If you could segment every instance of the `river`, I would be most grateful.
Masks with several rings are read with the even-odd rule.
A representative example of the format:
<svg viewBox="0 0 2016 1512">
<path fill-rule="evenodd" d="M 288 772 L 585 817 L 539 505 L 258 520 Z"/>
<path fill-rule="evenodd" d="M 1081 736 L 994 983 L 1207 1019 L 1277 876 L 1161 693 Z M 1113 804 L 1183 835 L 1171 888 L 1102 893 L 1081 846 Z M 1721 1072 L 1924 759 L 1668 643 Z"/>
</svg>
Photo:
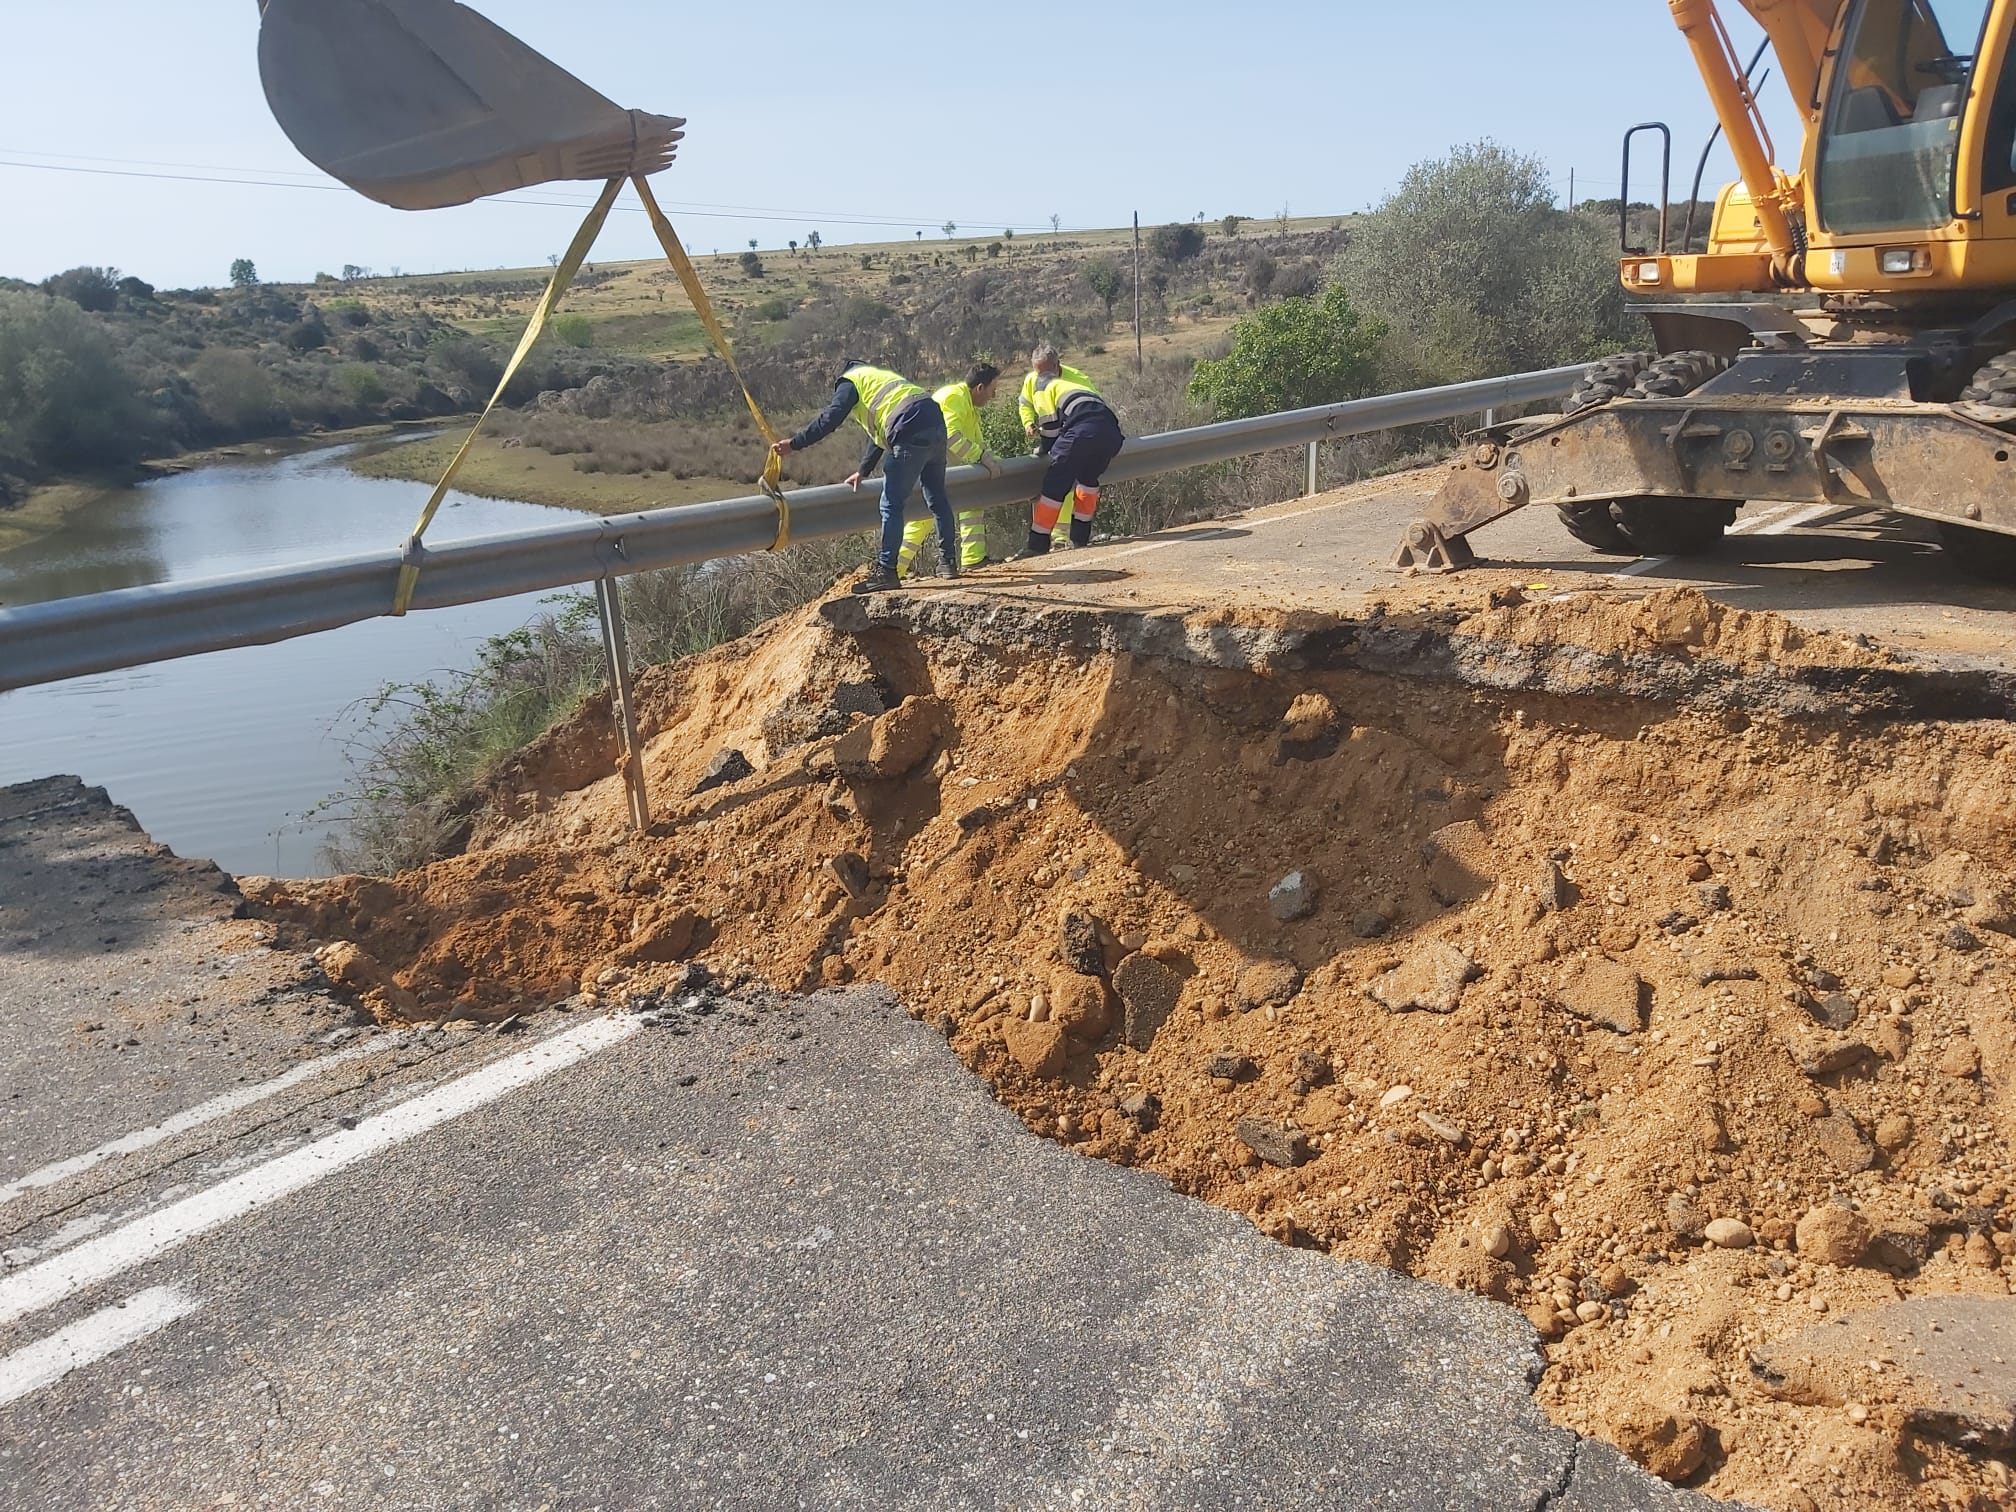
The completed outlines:
<svg viewBox="0 0 2016 1512">
<path fill-rule="evenodd" d="M 329 869 L 320 851 L 338 824 L 311 811 L 349 779 L 345 742 L 362 728 L 358 706 L 387 682 L 411 682 L 470 666 L 485 638 L 522 626 L 541 611 L 538 595 L 359 624 L 278 644 L 216 653 L 0 695 L 0 784 L 59 774 L 76 774 L 128 807 L 154 838 L 186 856 L 212 858 L 234 874 L 318 875 Z M 0 604 L 15 605 L 136 585 L 201 578 L 394 546 L 409 532 L 427 491 L 417 484 L 360 477 L 345 468 L 345 446 L 286 457 L 223 463 L 113 492 L 72 514 L 58 532 L 0 555 Z M 555 521 L 555 510 L 452 493 L 429 532 L 430 544 Z"/>
</svg>

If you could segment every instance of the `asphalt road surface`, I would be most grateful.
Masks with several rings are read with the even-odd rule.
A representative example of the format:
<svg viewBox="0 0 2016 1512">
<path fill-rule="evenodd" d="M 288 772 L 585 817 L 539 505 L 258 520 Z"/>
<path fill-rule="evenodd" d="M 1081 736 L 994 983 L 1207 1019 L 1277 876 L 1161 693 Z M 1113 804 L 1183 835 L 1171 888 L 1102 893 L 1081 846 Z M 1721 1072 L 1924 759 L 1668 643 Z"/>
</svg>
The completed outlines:
<svg viewBox="0 0 2016 1512">
<path fill-rule="evenodd" d="M 1233 1216 L 1031 1135 L 966 1073 L 939 1038 L 872 990 L 750 1003 L 692 995 L 658 1016 L 551 1014 L 519 1033 L 366 1034 L 268 1095 L 254 1082 L 229 1111 L 0 1200 L 12 1264 L 0 1275 L 0 1505 L 27 1509 L 252 1506 L 598 1508 L 1665 1508 L 1704 1504 L 1643 1477 L 1609 1449 L 1547 1425 L 1530 1398 L 1539 1359 L 1526 1324 L 1510 1310 L 1384 1271 L 1277 1246 Z"/>
<path fill-rule="evenodd" d="M 1510 571 L 1518 582 L 1563 592 L 1689 585 L 1738 608 L 1777 612 L 1808 628 L 1868 637 L 1906 656 L 1940 667 L 2012 670 L 2010 615 L 2016 608 L 2016 587 L 1969 579 L 1938 546 L 1928 525 L 1852 510 L 1754 503 L 1746 508 L 1715 551 L 1697 558 L 1623 558 L 1596 552 L 1571 538 L 1550 509 L 1524 509 L 1491 524 L 1469 538 L 1481 564 L 1447 582 L 1496 583 Z M 1057 606 L 1208 611 L 1243 604 L 1349 613 L 1405 580 L 1389 566 L 1405 525 L 1426 511 L 1440 474 L 1428 469 L 1288 502 L 1236 517 L 987 571 L 957 586 Z"/>
</svg>

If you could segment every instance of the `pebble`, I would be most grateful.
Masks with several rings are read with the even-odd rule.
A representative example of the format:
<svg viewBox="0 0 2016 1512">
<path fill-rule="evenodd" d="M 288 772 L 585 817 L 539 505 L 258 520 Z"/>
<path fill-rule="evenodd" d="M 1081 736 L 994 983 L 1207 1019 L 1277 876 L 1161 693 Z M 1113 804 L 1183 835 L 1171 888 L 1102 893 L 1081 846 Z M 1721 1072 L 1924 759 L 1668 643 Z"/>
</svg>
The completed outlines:
<svg viewBox="0 0 2016 1512">
<path fill-rule="evenodd" d="M 1794 1290 L 1790 1283 L 1780 1283 L 1775 1290 L 1774 1294 L 1777 1301 L 1783 1303 L 1791 1300 L 1794 1294 Z"/>
<path fill-rule="evenodd" d="M 1718 1218 L 1708 1223 L 1703 1231 L 1705 1240 L 1718 1247 L 1729 1249 L 1749 1248 L 1754 1241 L 1753 1232 L 1747 1224 L 1740 1220 L 1732 1218 Z"/>
<path fill-rule="evenodd" d="M 1503 1224 L 1497 1224 L 1486 1231 L 1482 1241 L 1482 1247 L 1486 1255 L 1493 1259 L 1502 1259 L 1509 1253 L 1513 1242 L 1513 1237 L 1509 1228 Z"/>
<path fill-rule="evenodd" d="M 1866 1423 L 1870 1417 L 1869 1408 L 1859 1403 L 1849 1403 L 1846 1409 L 1846 1415 L 1849 1421 L 1858 1425 Z"/>
<path fill-rule="evenodd" d="M 1388 1090 L 1380 1099 L 1379 1106 L 1381 1110 L 1393 1108 L 1413 1095 L 1413 1089 L 1406 1085 L 1396 1085 Z"/>
<path fill-rule="evenodd" d="M 1817 1313 L 1823 1313 L 1827 1311 L 1829 1305 L 1824 1297 L 1814 1296 L 1809 1303 L 1810 1308 Z"/>
<path fill-rule="evenodd" d="M 1421 1123 L 1440 1139 L 1451 1144 L 1461 1144 L 1465 1138 L 1463 1130 L 1452 1122 L 1426 1110 L 1417 1111 L 1417 1117 Z"/>
<path fill-rule="evenodd" d="M 1594 1323 L 1606 1316 L 1608 1310 L 1604 1304 L 1593 1301 L 1584 1301 L 1575 1307 L 1575 1316 L 1583 1323 Z"/>
</svg>

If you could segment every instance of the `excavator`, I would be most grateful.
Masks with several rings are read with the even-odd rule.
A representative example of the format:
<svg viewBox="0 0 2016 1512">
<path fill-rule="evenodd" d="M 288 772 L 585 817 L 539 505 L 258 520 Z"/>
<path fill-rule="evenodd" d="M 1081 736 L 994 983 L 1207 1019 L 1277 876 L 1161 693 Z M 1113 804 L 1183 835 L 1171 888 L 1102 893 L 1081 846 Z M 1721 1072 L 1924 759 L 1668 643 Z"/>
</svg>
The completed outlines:
<svg viewBox="0 0 2016 1512">
<path fill-rule="evenodd" d="M 1613 355 L 1589 368 L 1559 413 L 1492 425 L 1470 436 L 1424 516 L 1407 527 L 1394 565 L 1443 572 L 1473 563 L 1469 534 L 1520 507 L 1552 505 L 1573 537 L 1602 552 L 1685 556 L 1711 551 L 1747 502 L 1909 516 L 1928 523 L 1957 567 L 1980 576 L 2016 578 L 2016 0 L 1739 0 L 1765 37 L 1747 69 L 1713 0 L 1669 0 L 1741 176 L 1718 193 L 1702 245 L 1690 226 L 1670 242 L 1670 184 L 1661 186 L 1656 246 L 1647 216 L 1634 239 L 1628 182 L 1635 136 L 1664 133 L 1669 172 L 1671 135 L 1660 122 L 1634 127 L 1624 140 L 1621 280 L 1650 324 L 1654 349 Z M 1779 163 L 1752 76 L 1767 47 L 1803 123 L 1796 165 Z"/>
</svg>

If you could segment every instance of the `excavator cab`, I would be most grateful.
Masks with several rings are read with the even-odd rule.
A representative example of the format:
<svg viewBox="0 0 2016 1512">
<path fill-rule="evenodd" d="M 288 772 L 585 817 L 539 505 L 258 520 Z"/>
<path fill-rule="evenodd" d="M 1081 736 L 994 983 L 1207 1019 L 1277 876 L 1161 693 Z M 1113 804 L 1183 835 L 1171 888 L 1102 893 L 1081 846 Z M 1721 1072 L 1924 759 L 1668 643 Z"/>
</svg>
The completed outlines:
<svg viewBox="0 0 2016 1512">
<path fill-rule="evenodd" d="M 1813 515 L 1892 512 L 1926 520 L 1961 569 L 2003 581 L 2016 576 L 2016 0 L 1740 0 L 1764 31 L 1805 125 L 1794 170 L 1778 166 L 1750 74 L 1740 63 L 1713 0 L 1666 0 L 1695 60 L 1743 178 L 1720 193 L 1705 246 L 1623 250 L 1619 272 L 1654 334 L 1653 349 L 1615 355 L 1592 366 L 1559 415 L 1534 417 L 1472 438 L 1424 517 L 1408 527 L 1394 564 L 1445 571 L 1473 561 L 1467 534 L 1527 503 L 1551 503 L 1575 538 L 1603 552 L 1684 556 L 1713 550 L 1746 502 L 1814 505 Z M 1766 296 L 1725 304 L 1707 296 Z"/>
<path fill-rule="evenodd" d="M 1988 9 L 1983 0 L 1870 0 L 1851 15 L 1833 73 L 1834 87 L 1819 130 L 1815 183 L 1817 216 L 1822 229 L 1837 235 L 1934 230 L 1954 221 L 1963 116 Z"/>
</svg>

